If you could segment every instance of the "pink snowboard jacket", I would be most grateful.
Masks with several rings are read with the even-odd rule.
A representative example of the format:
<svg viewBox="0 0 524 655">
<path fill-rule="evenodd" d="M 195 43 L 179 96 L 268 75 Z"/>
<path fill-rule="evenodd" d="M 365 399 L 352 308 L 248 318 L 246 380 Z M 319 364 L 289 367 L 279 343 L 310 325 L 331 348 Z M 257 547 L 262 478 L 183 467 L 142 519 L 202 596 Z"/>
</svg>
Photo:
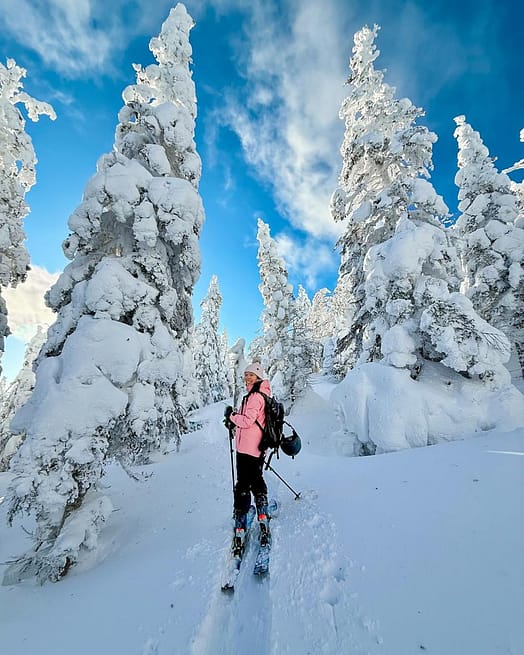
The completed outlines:
<svg viewBox="0 0 524 655">
<path fill-rule="evenodd" d="M 240 409 L 238 413 L 233 413 L 230 417 L 231 422 L 236 426 L 235 434 L 236 452 L 247 454 L 256 457 L 260 457 L 261 453 L 259 446 L 262 436 L 262 429 L 256 424 L 257 420 L 263 428 L 265 425 L 265 399 L 261 394 L 256 392 L 249 394 L 252 386 L 246 388 L 248 393 L 244 398 Z M 260 391 L 269 396 L 272 394 L 268 380 L 263 380 L 260 385 Z"/>
</svg>

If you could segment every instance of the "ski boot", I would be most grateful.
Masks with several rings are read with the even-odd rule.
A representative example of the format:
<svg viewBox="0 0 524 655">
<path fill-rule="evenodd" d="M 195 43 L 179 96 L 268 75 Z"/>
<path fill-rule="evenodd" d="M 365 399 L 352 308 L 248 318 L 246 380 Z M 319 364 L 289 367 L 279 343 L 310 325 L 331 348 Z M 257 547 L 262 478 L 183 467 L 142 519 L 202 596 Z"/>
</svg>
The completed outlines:
<svg viewBox="0 0 524 655">
<path fill-rule="evenodd" d="M 232 553 L 234 558 L 241 558 L 243 554 L 245 546 L 246 530 L 247 517 L 246 513 L 235 512 L 234 529 L 234 533 L 232 545 Z"/>
<path fill-rule="evenodd" d="M 259 542 L 262 547 L 269 546 L 271 545 L 271 535 L 270 531 L 269 526 L 270 517 L 268 511 L 268 507 L 267 502 L 257 508 L 260 534 L 259 538 Z"/>
</svg>

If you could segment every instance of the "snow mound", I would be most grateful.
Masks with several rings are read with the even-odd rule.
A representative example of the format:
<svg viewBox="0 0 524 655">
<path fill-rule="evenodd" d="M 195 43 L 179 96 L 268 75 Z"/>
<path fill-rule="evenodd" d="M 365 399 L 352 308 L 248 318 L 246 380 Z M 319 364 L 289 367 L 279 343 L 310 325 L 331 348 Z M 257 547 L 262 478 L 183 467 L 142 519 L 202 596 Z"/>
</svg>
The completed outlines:
<svg viewBox="0 0 524 655">
<path fill-rule="evenodd" d="M 339 419 L 339 431 L 333 434 L 333 440 L 345 441 L 347 453 L 352 455 L 388 452 L 462 438 L 464 434 L 495 429 L 509 431 L 524 425 L 524 397 L 514 386 L 507 386 L 502 389 L 491 390 L 474 381 L 465 378 L 439 364 L 427 363 L 419 379 L 412 380 L 408 371 L 377 363 L 361 365 L 350 371 L 342 382 L 335 388 L 330 397 L 333 408 Z"/>
</svg>

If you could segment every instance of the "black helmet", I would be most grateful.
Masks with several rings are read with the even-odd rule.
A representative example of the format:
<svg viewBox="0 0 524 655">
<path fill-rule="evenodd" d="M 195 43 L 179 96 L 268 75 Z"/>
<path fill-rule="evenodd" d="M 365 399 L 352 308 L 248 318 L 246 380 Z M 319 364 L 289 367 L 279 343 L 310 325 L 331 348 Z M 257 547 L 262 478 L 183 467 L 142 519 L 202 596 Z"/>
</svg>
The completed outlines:
<svg viewBox="0 0 524 655">
<path fill-rule="evenodd" d="M 299 453 L 301 449 L 301 440 L 299 435 L 293 429 L 292 435 L 288 436 L 283 436 L 281 440 L 280 446 L 282 451 L 287 455 L 293 457 Z"/>
</svg>

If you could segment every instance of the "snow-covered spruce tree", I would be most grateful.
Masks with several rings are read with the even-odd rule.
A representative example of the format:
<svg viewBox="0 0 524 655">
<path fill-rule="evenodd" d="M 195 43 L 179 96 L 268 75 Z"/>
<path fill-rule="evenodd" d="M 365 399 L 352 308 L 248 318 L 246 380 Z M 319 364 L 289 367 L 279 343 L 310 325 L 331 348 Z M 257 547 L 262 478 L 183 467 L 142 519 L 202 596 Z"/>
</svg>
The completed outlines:
<svg viewBox="0 0 524 655">
<path fill-rule="evenodd" d="M 308 329 L 312 337 L 321 343 L 326 338 L 332 336 L 334 328 L 334 322 L 333 313 L 331 307 L 332 295 L 330 290 L 326 288 L 322 288 L 316 292 L 313 298 L 307 321 Z"/>
<path fill-rule="evenodd" d="M 366 260 L 365 298 L 371 320 L 365 331 L 363 344 L 367 362 L 382 359 L 386 363 L 399 368 L 408 368 L 416 379 L 425 360 L 440 362 L 463 374 L 479 376 L 494 386 L 503 386 L 509 382 L 509 374 L 503 365 L 510 357 L 510 344 L 505 335 L 482 319 L 475 311 L 469 299 L 457 292 L 450 291 L 446 279 L 442 274 L 442 260 L 447 244 L 444 228 L 431 222 L 413 218 L 408 211 L 398 224 L 394 236 L 371 249 Z"/>
<path fill-rule="evenodd" d="M 10 460 L 21 443 L 22 438 L 21 434 L 13 435 L 10 427 L 11 421 L 20 407 L 27 401 L 34 387 L 35 377 L 33 369 L 33 365 L 46 337 L 46 329 L 39 325 L 36 333 L 27 345 L 21 369 L 13 381 L 3 395 L 0 411 L 0 471 L 7 470 Z"/>
<path fill-rule="evenodd" d="M 193 342 L 194 346 L 195 374 L 198 381 L 200 394 L 204 406 L 224 399 L 229 396 L 228 376 L 224 360 L 223 343 L 218 332 L 220 308 L 223 303 L 218 284 L 217 276 L 213 275 L 211 279 L 207 294 L 201 303 L 201 316 L 200 321 L 195 327 L 195 332 Z"/>
<path fill-rule="evenodd" d="M 304 288 L 300 284 L 298 294 L 293 306 L 292 327 L 289 362 L 291 367 L 290 376 L 291 399 L 293 403 L 306 388 L 309 375 L 320 369 L 322 354 L 322 346 L 321 342 L 313 338 L 308 322 L 311 310 L 312 304 Z"/>
<path fill-rule="evenodd" d="M 222 364 L 225 372 L 225 377 L 227 389 L 227 397 L 232 397 L 234 390 L 234 372 L 231 366 L 230 352 L 229 347 L 229 337 L 226 329 L 225 328 L 219 336 L 219 347 L 222 360 Z"/>
<path fill-rule="evenodd" d="M 72 260 L 49 293 L 46 301 L 59 314 L 37 361 L 35 388 L 31 397 L 12 420 L 11 428 L 27 436 L 12 464 L 15 476 L 10 489 L 9 521 L 19 512 L 35 513 L 34 549 L 19 560 L 20 570 L 35 574 L 40 581 L 60 579 L 77 560 L 82 549 L 95 547 L 100 526 L 112 510 L 110 501 L 99 493 L 98 482 L 110 457 L 124 464 L 139 460 L 168 440 L 178 441 L 184 423 L 186 378 L 193 358 L 189 346 L 192 324 L 191 293 L 200 271 L 199 234 L 204 216 L 198 189 L 201 167 L 193 138 L 196 110 L 195 91 L 189 68 L 191 57 L 189 34 L 194 22 L 180 3 L 171 11 L 158 37 L 151 40 L 150 47 L 158 63 L 143 69 L 136 65 L 137 84 L 125 88 L 113 151 L 99 159 L 97 172 L 86 185 L 83 201 L 69 219 L 70 235 L 64 243 L 64 252 Z"/>
<path fill-rule="evenodd" d="M 424 113 L 407 99 L 396 100 L 393 89 L 383 82 L 383 74 L 375 71 L 373 63 L 379 54 L 374 45 L 377 27 L 372 31 L 365 27 L 355 35 L 354 55 L 351 61 L 350 93 L 341 110 L 341 115 L 346 121 L 345 139 L 342 147 L 343 165 L 339 187 L 332 198 L 333 219 L 347 222 L 347 230 L 341 239 L 342 255 L 341 269 L 338 283 L 347 293 L 345 314 L 336 321 L 346 326 L 346 336 L 338 340 L 336 373 L 343 374 L 347 366 L 384 359 L 393 365 L 409 367 L 415 376 L 424 358 L 444 360 L 451 343 L 439 352 L 435 345 L 438 320 L 445 322 L 445 307 L 468 322 L 469 315 L 460 300 L 450 294 L 457 288 L 460 275 L 458 258 L 442 223 L 449 211 L 428 180 L 432 167 L 432 148 L 437 136 L 415 122 Z M 442 302 L 433 320 L 422 323 L 422 312 L 438 300 Z M 479 372 L 471 362 L 467 370 Z"/>
<path fill-rule="evenodd" d="M 37 122 L 41 115 L 47 115 L 53 120 L 57 117 L 51 105 L 36 100 L 23 91 L 22 79 L 26 74 L 26 70 L 16 65 L 15 60 L 7 59 L 7 67 L 0 63 L 0 358 L 4 351 L 4 339 L 9 333 L 6 302 L 1 295 L 1 289 L 24 281 L 29 265 L 29 255 L 24 245 L 25 235 L 22 224 L 23 219 L 30 212 L 25 200 L 26 194 L 36 182 L 35 168 L 37 161 L 31 138 L 25 131 L 26 122 L 18 106 L 23 104 L 30 120 Z"/>
<path fill-rule="evenodd" d="M 336 307 L 335 298 L 329 289 L 323 288 L 316 292 L 311 303 L 311 308 L 308 319 L 308 328 L 313 339 L 321 345 L 320 366 L 324 373 L 328 374 L 332 372 L 334 365 L 333 359 L 336 342 L 335 335 L 335 317 Z"/>
<path fill-rule="evenodd" d="M 436 135 L 414 122 L 425 113 L 413 105 L 409 99 L 395 99 L 395 89 L 384 82 L 383 72 L 374 69 L 374 62 L 380 54 L 374 43 L 379 28 L 375 25 L 372 31 L 366 26 L 355 34 L 353 55 L 350 61 L 349 95 L 342 104 L 340 116 L 345 122 L 345 133 L 341 149 L 343 163 L 338 187 L 332 197 L 331 209 L 334 220 L 346 224 L 345 232 L 338 242 L 341 252 L 341 262 L 335 295 L 342 310 L 336 317 L 335 331 L 337 342 L 333 372 L 340 377 L 363 358 L 365 330 L 371 318 L 365 299 L 365 259 L 370 248 L 390 238 L 394 233 L 397 223 L 417 194 L 427 198 L 422 192 L 428 183 L 419 178 L 428 178 L 432 167 L 431 154 Z M 437 215 L 446 216 L 447 209 L 442 201 L 433 193 L 433 201 L 439 204 Z"/>
<path fill-rule="evenodd" d="M 409 368 L 415 378 L 425 358 L 440 361 L 469 374 L 478 374 L 501 382 L 504 378 L 501 362 L 507 357 L 507 341 L 501 333 L 481 320 L 470 305 L 456 292 L 459 276 L 458 260 L 442 223 L 449 211 L 427 179 L 432 168 L 432 146 L 437 136 L 414 122 L 424 113 L 408 100 L 395 100 L 393 89 L 383 83 L 383 76 L 374 70 L 373 62 L 378 54 L 373 44 L 377 31 L 365 28 L 356 35 L 350 82 L 351 92 L 340 113 L 346 120 L 346 133 L 342 150 L 344 161 L 339 188 L 334 194 L 332 207 L 335 220 L 346 220 L 348 228 L 342 238 L 342 262 L 339 283 L 347 288 L 346 313 L 347 338 L 338 341 L 339 373 L 344 372 L 344 366 L 383 359 L 394 366 Z M 495 344 L 497 349 L 489 350 L 486 344 Z"/>
<path fill-rule="evenodd" d="M 278 251 L 275 241 L 271 238 L 269 226 L 258 218 L 257 239 L 259 243 L 258 259 L 261 282 L 259 287 L 264 304 L 261 320 L 263 333 L 259 339 L 255 340 L 256 350 L 252 348 L 250 352 L 253 360 L 258 356 L 267 373 L 271 383 L 273 393 L 283 402 L 288 412 L 296 397 L 292 383 L 291 356 L 292 334 L 292 322 L 294 314 L 294 299 L 291 285 L 288 281 L 288 273 L 284 262 Z"/>
<path fill-rule="evenodd" d="M 233 380 L 233 406 L 237 408 L 239 407 L 241 399 L 245 392 L 244 371 L 248 364 L 248 363 L 245 357 L 245 339 L 239 338 L 229 350 L 229 361 L 231 372 L 231 376 Z"/>
<path fill-rule="evenodd" d="M 516 224 L 519 214 L 518 199 L 511 187 L 511 181 L 505 173 L 498 172 L 479 133 L 468 124 L 463 115 L 455 118 L 456 126 L 455 134 L 458 144 L 458 160 L 459 170 L 454 180 L 459 188 L 459 205 L 460 215 L 455 227 L 463 239 L 462 262 L 465 276 L 462 290 L 471 301 L 475 309 L 485 320 L 505 333 L 517 349 L 522 370 L 524 363 L 524 229 Z"/>
</svg>

